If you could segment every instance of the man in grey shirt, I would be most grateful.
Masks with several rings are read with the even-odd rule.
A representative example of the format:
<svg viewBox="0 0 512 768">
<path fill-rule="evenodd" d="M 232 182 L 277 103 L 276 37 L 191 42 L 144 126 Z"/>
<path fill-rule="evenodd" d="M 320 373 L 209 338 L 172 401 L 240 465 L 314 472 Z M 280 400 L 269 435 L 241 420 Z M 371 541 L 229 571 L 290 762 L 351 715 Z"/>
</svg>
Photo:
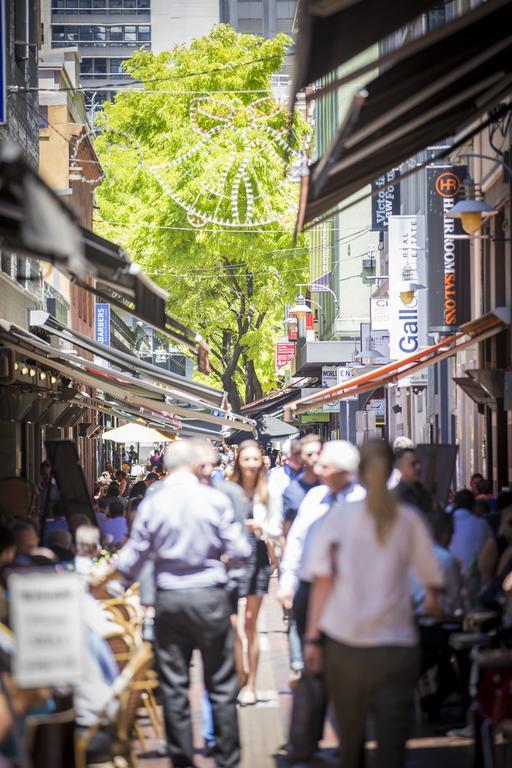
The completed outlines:
<svg viewBox="0 0 512 768">
<path fill-rule="evenodd" d="M 169 752 L 174 768 L 193 768 L 193 742 L 189 698 L 189 668 L 193 650 L 199 649 L 202 656 L 205 684 L 213 707 L 216 736 L 215 760 L 218 768 L 236 768 L 241 761 L 236 706 L 237 687 L 229 604 L 225 588 L 227 577 L 223 559 L 232 563 L 246 559 L 250 553 L 250 546 L 240 523 L 235 520 L 233 508 L 228 498 L 217 490 L 201 484 L 194 472 L 199 452 L 198 441 L 175 441 L 168 450 L 165 463 L 170 474 L 141 502 L 127 543 L 120 552 L 116 566 L 118 573 L 130 580 L 135 579 L 147 557 L 152 556 L 154 561 L 156 589 L 155 647 L 162 693 Z"/>
</svg>

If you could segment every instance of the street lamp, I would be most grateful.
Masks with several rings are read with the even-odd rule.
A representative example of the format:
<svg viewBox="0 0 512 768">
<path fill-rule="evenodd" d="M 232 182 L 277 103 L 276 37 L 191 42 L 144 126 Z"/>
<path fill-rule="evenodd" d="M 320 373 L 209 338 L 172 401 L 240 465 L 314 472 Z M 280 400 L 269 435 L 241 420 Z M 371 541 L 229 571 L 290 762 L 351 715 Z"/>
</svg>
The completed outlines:
<svg viewBox="0 0 512 768">
<path fill-rule="evenodd" d="M 497 214 L 497 211 L 490 206 L 482 199 L 476 199 L 474 181 L 469 177 L 464 180 L 465 199 L 461 200 L 454 205 L 450 210 L 445 213 L 445 218 L 460 219 L 462 227 L 467 234 L 474 235 L 481 229 L 483 219 Z"/>
<path fill-rule="evenodd" d="M 472 236 L 476 234 L 480 229 L 482 224 L 482 219 L 495 215 L 499 212 L 490 206 L 483 200 L 477 200 L 475 196 L 475 185 L 472 179 L 469 178 L 464 181 L 465 193 L 465 199 L 460 201 L 454 205 L 452 209 L 444 215 L 448 218 L 460 218 L 462 227 L 466 233 Z M 478 153 L 459 153 L 459 157 L 464 158 L 476 158 L 489 160 L 496 164 L 500 165 L 506 170 L 509 175 L 512 175 L 512 167 L 507 163 L 497 157 Z"/>
<path fill-rule="evenodd" d="M 398 290 L 401 300 L 404 305 L 409 305 L 413 302 L 415 295 L 418 290 L 425 290 L 426 286 L 413 279 L 414 280 L 403 280 L 399 283 Z"/>
<path fill-rule="evenodd" d="M 312 314 L 312 310 L 306 303 L 306 299 L 302 295 L 298 295 L 295 300 L 295 305 L 289 309 L 289 313 L 295 315 L 298 320 L 302 320 L 308 315 Z"/>
</svg>

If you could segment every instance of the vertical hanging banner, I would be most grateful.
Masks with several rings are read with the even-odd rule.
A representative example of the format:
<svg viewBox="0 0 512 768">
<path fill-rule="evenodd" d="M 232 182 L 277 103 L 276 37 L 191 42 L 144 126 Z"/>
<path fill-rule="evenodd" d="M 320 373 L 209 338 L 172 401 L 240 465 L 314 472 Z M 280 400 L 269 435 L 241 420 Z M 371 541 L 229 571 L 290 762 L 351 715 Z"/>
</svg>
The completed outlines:
<svg viewBox="0 0 512 768">
<path fill-rule="evenodd" d="M 388 246 L 389 252 L 389 304 L 390 360 L 399 360 L 418 351 L 427 345 L 427 290 L 417 290 L 413 296 L 400 295 L 400 285 L 404 279 L 410 279 L 426 286 L 425 229 L 425 217 L 421 215 L 389 216 Z M 427 380 L 426 370 L 401 380 L 401 386 L 412 386 L 425 385 Z"/>
<path fill-rule="evenodd" d="M 428 323 L 430 331 L 445 332 L 455 332 L 459 325 L 470 319 L 470 271 L 469 240 L 451 240 L 452 235 L 464 234 L 461 224 L 459 219 L 444 218 L 446 214 L 463 194 L 463 181 L 467 174 L 467 168 L 459 166 L 432 166 L 426 168 L 427 192 L 427 230 L 429 258 L 428 263 Z"/>
<path fill-rule="evenodd" d="M 99 343 L 105 346 L 110 346 L 110 304 L 106 303 L 95 303 L 95 340 Z M 95 354 L 94 359 L 95 363 L 105 367 L 110 367 L 109 362 L 100 357 Z"/>
<path fill-rule="evenodd" d="M 96 303 L 95 308 L 95 340 L 99 343 L 105 346 L 110 346 L 110 304 L 106 303 Z"/>
<path fill-rule="evenodd" d="M 6 43 L 7 39 L 6 30 L 5 7 L 5 0 L 0 0 L 0 125 L 4 125 L 7 121 L 7 72 L 6 68 L 7 64 L 6 53 Z"/>
<path fill-rule="evenodd" d="M 371 231 L 387 231 L 389 216 L 400 214 L 400 173 L 399 169 L 392 169 L 375 180 L 372 184 L 372 222 Z"/>
</svg>

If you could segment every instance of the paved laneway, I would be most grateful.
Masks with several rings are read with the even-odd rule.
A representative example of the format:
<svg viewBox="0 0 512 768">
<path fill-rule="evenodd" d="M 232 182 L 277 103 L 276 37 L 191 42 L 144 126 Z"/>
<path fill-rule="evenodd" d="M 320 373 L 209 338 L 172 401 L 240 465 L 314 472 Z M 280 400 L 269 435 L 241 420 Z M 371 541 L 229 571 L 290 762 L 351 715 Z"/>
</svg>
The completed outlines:
<svg viewBox="0 0 512 768">
<path fill-rule="evenodd" d="M 288 687 L 289 677 L 287 641 L 283 623 L 281 609 L 272 593 L 264 602 L 261 617 L 261 662 L 258 683 L 259 703 L 254 707 L 241 708 L 239 712 L 243 754 L 242 768 L 285 768 L 282 749 L 287 737 L 287 726 L 291 704 L 291 693 Z M 471 764 L 470 741 L 446 738 L 442 728 L 417 727 L 409 744 L 407 768 L 469 768 Z M 200 732 L 200 698 L 201 694 L 200 663 L 195 663 L 193 670 L 192 694 L 194 705 L 194 727 L 198 754 L 197 761 L 198 768 L 213 768 L 213 761 L 201 756 L 202 742 Z M 322 747 L 322 760 L 317 764 L 330 767 L 336 765 L 333 753 L 336 743 L 333 733 L 327 729 Z M 139 768 L 170 768 L 167 758 L 156 758 L 154 754 L 147 757 L 139 756 Z M 162 743 L 150 742 L 151 749 L 163 747 Z M 275 591 L 275 580 L 272 579 L 271 593 Z"/>
</svg>

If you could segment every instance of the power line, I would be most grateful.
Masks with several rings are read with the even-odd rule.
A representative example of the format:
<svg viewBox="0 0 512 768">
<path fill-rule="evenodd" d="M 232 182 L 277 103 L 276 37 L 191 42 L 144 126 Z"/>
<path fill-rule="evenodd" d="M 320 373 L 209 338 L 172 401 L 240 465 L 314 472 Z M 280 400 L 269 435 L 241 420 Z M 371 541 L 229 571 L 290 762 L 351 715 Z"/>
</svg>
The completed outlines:
<svg viewBox="0 0 512 768">
<path fill-rule="evenodd" d="M 241 234 L 281 233 L 293 234 L 291 229 L 256 229 L 258 230 L 242 229 L 238 230 L 230 228 L 225 229 L 215 228 L 182 227 L 167 225 L 159 225 L 142 222 L 134 222 L 131 226 L 140 227 L 144 227 L 150 229 L 177 231 L 211 232 L 216 233 L 225 232 Z M 370 227 L 368 226 L 362 229 L 338 239 L 333 242 L 341 242 L 347 239 L 351 238 L 355 239 L 365 233 L 370 231 Z M 126 229 L 130 229 L 125 222 L 115 222 L 103 219 L 100 219 L 101 222 L 111 226 Z M 343 231 L 343 227 L 332 227 L 329 232 L 336 232 Z"/>
<path fill-rule="evenodd" d="M 238 63 L 230 62 L 224 66 L 202 71 L 145 80 L 141 79 L 135 79 L 125 83 L 118 81 L 102 86 L 102 89 L 111 90 L 125 90 L 129 88 L 134 92 L 144 93 L 144 91 L 133 88 L 133 85 L 142 85 L 163 82 L 176 81 L 223 72 L 229 69 L 234 70 L 247 66 L 268 61 L 276 60 L 282 57 L 278 54 Z M 12 86 L 8 95 L 35 92 L 48 92 L 48 89 L 32 87 L 26 88 L 20 88 Z M 71 86 L 51 90 L 55 93 L 72 91 L 79 92 L 99 90 L 94 88 L 79 86 L 76 87 Z"/>
</svg>

